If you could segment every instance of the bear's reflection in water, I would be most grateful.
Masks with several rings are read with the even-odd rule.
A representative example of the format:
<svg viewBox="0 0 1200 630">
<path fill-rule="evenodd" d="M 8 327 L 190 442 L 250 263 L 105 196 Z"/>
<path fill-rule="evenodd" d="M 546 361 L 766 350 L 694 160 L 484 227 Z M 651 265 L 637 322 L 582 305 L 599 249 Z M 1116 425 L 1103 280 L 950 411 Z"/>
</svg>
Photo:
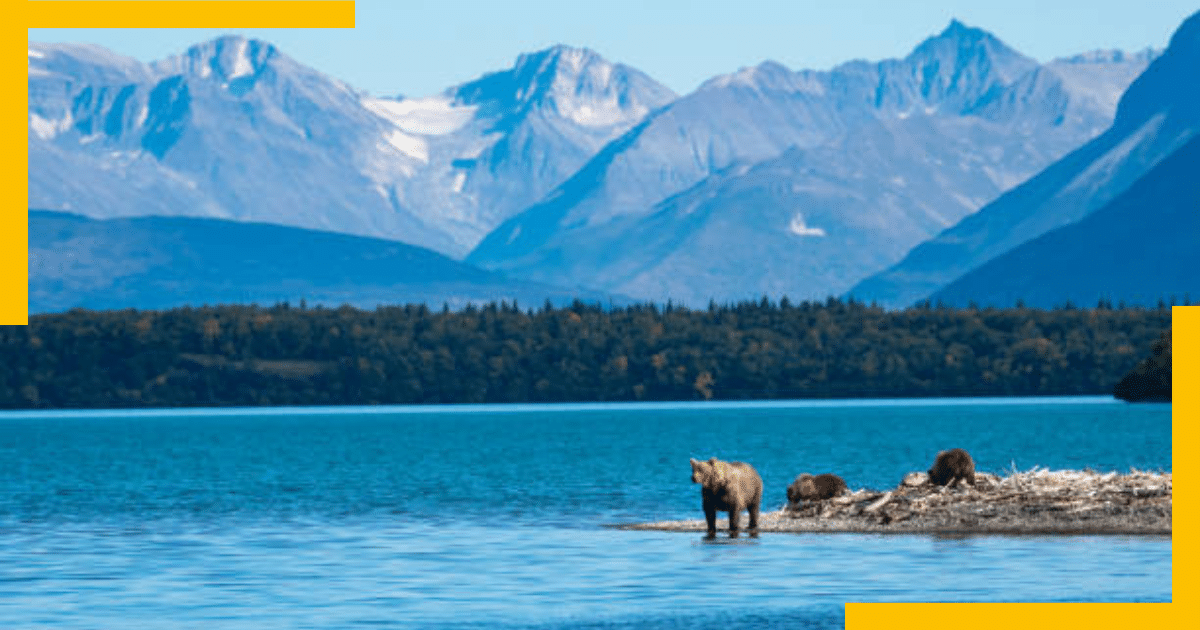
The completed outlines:
<svg viewBox="0 0 1200 630">
<path fill-rule="evenodd" d="M 705 534 L 701 536 L 698 542 L 703 545 L 757 545 L 761 542 L 757 532 L 752 532 L 745 536 L 739 536 L 738 533 L 732 533 L 729 537 Z"/>
</svg>

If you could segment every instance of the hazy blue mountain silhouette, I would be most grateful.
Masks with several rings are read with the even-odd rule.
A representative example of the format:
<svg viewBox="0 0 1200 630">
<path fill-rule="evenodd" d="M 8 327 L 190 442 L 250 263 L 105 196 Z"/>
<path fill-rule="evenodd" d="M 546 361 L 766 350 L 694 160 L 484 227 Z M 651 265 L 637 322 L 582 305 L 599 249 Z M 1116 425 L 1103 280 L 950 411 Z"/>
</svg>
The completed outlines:
<svg viewBox="0 0 1200 630">
<path fill-rule="evenodd" d="M 547 299 L 559 304 L 577 297 L 608 303 L 609 297 L 583 290 L 571 291 L 508 278 L 461 263 L 427 249 L 391 241 L 267 224 L 184 217 L 143 217 L 95 220 L 68 213 L 33 210 L 29 211 L 29 312 L 54 312 L 76 307 L 99 309 L 158 309 L 190 304 L 306 302 L 334 306 L 348 304 L 370 309 L 380 304 L 427 303 L 433 308 L 506 300 L 539 307 Z"/>
<path fill-rule="evenodd" d="M 964 306 L 971 302 L 981 305 L 1010 306 L 1022 300 L 1026 305 L 1049 308 L 1069 302 L 1083 306 L 1094 306 L 1100 301 L 1152 306 L 1163 300 L 1200 299 L 1200 136 L 1167 157 L 1115 199 L 1079 221 L 1047 233 L 1021 245 L 957 279 L 931 297 L 948 305 Z"/>
</svg>

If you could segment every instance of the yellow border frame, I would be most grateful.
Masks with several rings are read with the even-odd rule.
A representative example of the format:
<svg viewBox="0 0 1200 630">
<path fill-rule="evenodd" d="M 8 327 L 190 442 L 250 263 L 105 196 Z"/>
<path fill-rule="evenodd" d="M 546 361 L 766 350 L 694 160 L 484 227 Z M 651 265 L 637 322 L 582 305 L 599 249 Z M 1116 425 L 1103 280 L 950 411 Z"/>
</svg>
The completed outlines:
<svg viewBox="0 0 1200 630">
<path fill-rule="evenodd" d="M 191 0 L 94 0 L 90 1 L 28 0 L 8 3 L 19 26 L 4 26 L 0 55 L 3 84 L 12 87 L 0 104 L 2 142 L 11 147 L 18 145 L 20 135 L 27 135 L 21 151 L 3 168 L 10 199 L 22 190 L 21 204 L 11 202 L 0 231 L 0 283 L 0 324 L 27 324 L 28 88 L 17 88 L 18 75 L 27 79 L 27 68 L 18 68 L 18 30 L 37 27 L 90 28 L 155 28 L 188 27 L 217 28 L 354 28 L 354 1 L 298 0 L 195 1 Z M 851 629 L 880 628 L 927 628 L 937 620 L 946 620 L 978 630 L 1040 627 L 1049 628 L 1114 629 L 1184 627 L 1185 618 L 1200 618 L 1192 585 L 1196 553 L 1194 541 L 1186 535 L 1173 538 L 1172 604 L 1093 603 L 1083 604 L 954 603 L 950 604 L 902 603 L 846 603 L 846 627 Z M 1181 476 L 1184 498 L 1193 469 L 1180 452 L 1193 452 L 1200 413 L 1200 392 L 1185 387 L 1185 375 L 1200 372 L 1200 307 L 1173 308 L 1174 383 L 1173 428 L 1173 476 Z M 1192 531 L 1196 517 L 1187 501 L 1174 502 L 1173 531 Z"/>
</svg>

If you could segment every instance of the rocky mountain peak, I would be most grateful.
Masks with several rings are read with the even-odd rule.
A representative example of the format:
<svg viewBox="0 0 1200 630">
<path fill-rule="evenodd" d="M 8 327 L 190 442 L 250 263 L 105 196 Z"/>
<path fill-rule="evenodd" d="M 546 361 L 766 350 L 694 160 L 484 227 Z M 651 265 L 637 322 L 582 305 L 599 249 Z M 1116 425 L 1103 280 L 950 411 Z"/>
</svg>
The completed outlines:
<svg viewBox="0 0 1200 630">
<path fill-rule="evenodd" d="M 914 93 L 894 99 L 901 106 L 909 99 L 920 102 L 926 107 L 934 107 L 956 113 L 965 113 L 973 110 L 1003 87 L 1010 85 L 1022 76 L 1038 67 L 1036 61 L 1018 53 L 987 31 L 954 20 L 941 33 L 923 41 L 903 60 L 889 69 L 890 78 L 884 81 L 906 92 L 911 89 Z"/>
<path fill-rule="evenodd" d="M 951 80 L 958 73 L 974 68 L 994 76 L 1000 83 L 1010 83 L 1037 66 L 1037 62 L 1019 53 L 986 30 L 969 26 L 955 20 L 938 35 L 931 37 L 916 46 L 907 58 L 911 62 L 921 64 L 927 69 L 935 68 L 941 77 Z"/>
<path fill-rule="evenodd" d="M 480 78 L 451 89 L 451 94 L 464 103 L 475 105 L 490 103 L 502 108 L 509 108 L 543 99 L 554 84 L 568 84 L 577 80 L 583 68 L 587 66 L 605 66 L 611 71 L 611 66 L 597 54 L 587 49 L 557 45 L 550 48 L 535 52 L 521 54 L 511 68 L 487 74 Z"/>
<path fill-rule="evenodd" d="M 166 74 L 181 74 L 217 82 L 231 87 L 244 86 L 253 83 L 266 67 L 282 56 L 274 46 L 267 42 L 238 35 L 226 35 L 190 47 L 183 54 L 158 62 L 154 66 L 157 71 Z"/>
<path fill-rule="evenodd" d="M 614 65 L 593 50 L 583 47 L 576 47 L 560 44 L 538 51 L 522 54 L 518 58 L 513 69 L 518 75 L 528 77 L 534 82 L 553 81 L 557 79 L 575 79 L 585 72 L 585 68 L 593 68 L 602 67 L 610 70 Z"/>
<path fill-rule="evenodd" d="M 557 45 L 540 51 L 520 55 L 512 68 L 488 74 L 479 79 L 450 90 L 450 95 L 462 103 L 487 107 L 510 115 L 515 112 L 521 116 L 533 109 L 550 112 L 584 126 L 628 126 L 639 120 L 651 110 L 674 99 L 675 95 L 667 88 L 638 71 L 623 65 L 612 63 L 590 49 Z"/>
<path fill-rule="evenodd" d="M 918 54 L 926 50 L 948 47 L 962 49 L 968 49 L 982 47 L 990 47 L 1013 54 L 1017 54 L 989 31 L 981 28 L 970 26 L 955 18 L 939 33 L 928 38 L 922 42 L 914 49 L 913 54 Z"/>
</svg>

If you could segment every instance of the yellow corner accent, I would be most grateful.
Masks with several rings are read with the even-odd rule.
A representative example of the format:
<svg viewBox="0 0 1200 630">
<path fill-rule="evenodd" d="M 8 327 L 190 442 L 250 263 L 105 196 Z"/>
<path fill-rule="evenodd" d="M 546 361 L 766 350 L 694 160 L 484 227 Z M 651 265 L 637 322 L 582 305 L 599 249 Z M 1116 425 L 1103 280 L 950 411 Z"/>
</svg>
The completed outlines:
<svg viewBox="0 0 1200 630">
<path fill-rule="evenodd" d="M 30 0 L 4 3 L 9 26 L 0 28 L 0 59 L 0 76 L 7 91 L 0 103 L 0 139 L 8 148 L 3 166 L 4 190 L 11 199 L 0 217 L 0 325 L 23 325 L 28 323 L 28 99 L 27 65 L 19 66 L 21 34 L 28 41 L 28 29 L 41 27 L 74 28 L 353 28 L 355 24 L 355 3 L 351 0 L 244 0 L 232 1 L 196 0 L 94 0 L 88 1 Z"/>
<path fill-rule="evenodd" d="M 845 627 L 850 630 L 865 630 L 879 628 L 924 630 L 942 625 L 963 625 L 975 630 L 1010 630 L 1014 628 L 1075 629 L 1084 630 L 1146 628 L 1190 628 L 1200 616 L 1200 606 L 1196 591 L 1200 563 L 1196 539 L 1196 508 L 1191 489 L 1196 468 L 1197 436 L 1200 432 L 1200 350 L 1200 306 L 1174 306 L 1172 312 L 1173 397 L 1172 410 L 1172 481 L 1173 488 L 1172 531 L 1172 603 L 847 603 Z"/>
<path fill-rule="evenodd" d="M 25 28 L 252 28 L 353 28 L 355 23 L 355 2 L 348 0 L 185 0 L 161 1 L 95 0 L 43 0 L 26 3 Z"/>
</svg>

